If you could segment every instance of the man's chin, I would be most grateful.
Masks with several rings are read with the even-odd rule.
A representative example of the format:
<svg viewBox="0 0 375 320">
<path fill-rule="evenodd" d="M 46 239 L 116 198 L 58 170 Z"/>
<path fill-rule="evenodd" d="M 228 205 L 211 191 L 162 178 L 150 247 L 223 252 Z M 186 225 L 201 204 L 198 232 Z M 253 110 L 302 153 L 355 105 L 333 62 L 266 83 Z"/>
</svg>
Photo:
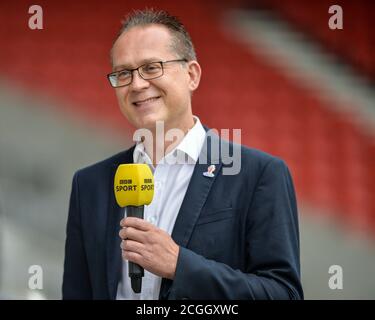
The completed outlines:
<svg viewBox="0 0 375 320">
<path fill-rule="evenodd" d="M 159 118 L 155 117 L 155 118 L 142 119 L 141 121 L 138 121 L 137 129 L 147 129 L 151 131 L 155 131 L 158 125 L 159 128 L 164 128 L 164 119 Z"/>
</svg>

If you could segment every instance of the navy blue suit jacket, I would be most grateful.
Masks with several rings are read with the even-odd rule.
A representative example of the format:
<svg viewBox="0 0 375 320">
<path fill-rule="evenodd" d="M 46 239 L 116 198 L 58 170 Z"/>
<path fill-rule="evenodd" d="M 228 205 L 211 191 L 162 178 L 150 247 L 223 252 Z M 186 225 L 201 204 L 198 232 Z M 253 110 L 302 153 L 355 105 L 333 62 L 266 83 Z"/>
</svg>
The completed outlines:
<svg viewBox="0 0 375 320">
<path fill-rule="evenodd" d="M 257 150 L 241 146 L 241 172 L 236 175 L 222 175 L 223 164 L 221 158 L 213 159 L 210 149 L 206 144 L 208 163 L 216 162 L 215 178 L 204 177 L 203 172 L 207 171 L 208 164 L 199 161 L 196 165 L 171 236 L 180 248 L 174 280 L 162 279 L 159 299 L 302 299 L 303 295 L 300 279 L 299 234 L 296 200 L 292 180 L 287 167 L 282 160 Z M 62 294 L 64 299 L 115 299 L 117 286 L 121 276 L 121 254 L 119 233 L 123 211 L 116 203 L 113 189 L 114 175 L 118 165 L 124 163 L 133 163 L 133 147 L 108 159 L 76 172 L 73 179 L 68 219 Z"/>
</svg>

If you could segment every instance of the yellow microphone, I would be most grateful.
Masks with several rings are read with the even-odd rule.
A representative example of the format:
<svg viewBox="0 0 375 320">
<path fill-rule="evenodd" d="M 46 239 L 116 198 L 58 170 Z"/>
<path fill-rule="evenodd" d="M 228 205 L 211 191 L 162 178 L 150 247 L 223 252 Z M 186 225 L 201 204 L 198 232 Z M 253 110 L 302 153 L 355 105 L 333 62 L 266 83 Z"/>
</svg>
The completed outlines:
<svg viewBox="0 0 375 320">
<path fill-rule="evenodd" d="M 152 201 L 154 193 L 154 178 L 151 170 L 147 164 L 120 164 L 117 169 L 114 180 L 114 191 L 117 204 L 121 207 L 126 207 L 126 213 L 127 217 L 135 217 L 143 219 L 144 213 L 144 205 L 149 205 Z M 134 292 L 139 293 L 141 292 L 142 278 L 144 275 L 144 269 L 139 265 L 129 261 L 129 275 L 131 279 L 131 285 Z"/>
</svg>

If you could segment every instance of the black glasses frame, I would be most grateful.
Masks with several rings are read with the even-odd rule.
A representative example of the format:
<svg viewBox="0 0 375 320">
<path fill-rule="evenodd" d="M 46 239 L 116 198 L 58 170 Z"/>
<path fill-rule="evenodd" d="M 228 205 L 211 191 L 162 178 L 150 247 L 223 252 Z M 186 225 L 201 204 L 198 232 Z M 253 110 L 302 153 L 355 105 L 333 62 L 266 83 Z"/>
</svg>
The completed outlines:
<svg viewBox="0 0 375 320">
<path fill-rule="evenodd" d="M 139 76 L 143 79 L 146 80 L 152 80 L 160 77 L 164 75 L 164 64 L 174 62 L 188 62 L 188 60 L 184 58 L 185 59 L 179 59 L 163 61 L 158 61 L 148 62 L 137 67 L 138 68 L 130 69 L 124 69 L 120 70 L 107 74 L 108 82 L 109 80 L 110 84 L 113 88 L 117 88 L 126 86 L 130 85 L 133 81 L 134 76 L 133 75 L 134 71 L 137 71 Z M 162 71 L 160 75 L 154 77 L 148 78 L 144 78 L 139 70 L 141 68 L 145 66 L 146 65 L 151 64 L 153 63 L 160 63 Z M 111 77 L 115 76 L 124 71 L 129 71 L 131 75 L 130 82 L 124 85 L 115 86 L 112 84 Z"/>
</svg>

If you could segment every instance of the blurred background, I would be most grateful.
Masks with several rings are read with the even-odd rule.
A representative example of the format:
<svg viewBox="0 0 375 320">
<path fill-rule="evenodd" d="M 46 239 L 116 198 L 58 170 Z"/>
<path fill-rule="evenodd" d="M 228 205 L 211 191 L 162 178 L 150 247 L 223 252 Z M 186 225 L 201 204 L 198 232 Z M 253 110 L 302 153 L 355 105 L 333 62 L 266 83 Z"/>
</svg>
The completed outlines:
<svg viewBox="0 0 375 320">
<path fill-rule="evenodd" d="M 16 0 L 0 2 L 0 299 L 60 299 L 64 253 L 65 232 L 72 177 L 75 171 L 127 148 L 131 145 L 132 130 L 118 108 L 113 89 L 109 85 L 105 75 L 110 72 L 109 51 L 123 17 L 132 10 L 148 7 L 164 9 L 181 18 L 192 37 L 203 72 L 201 84 L 193 98 L 193 112 L 210 128 L 242 128 L 242 144 L 260 149 L 283 158 L 289 165 L 297 191 L 300 220 L 302 279 L 306 299 L 375 299 L 375 178 L 375 63 L 374 2 L 365 0 L 303 1 L 299 0 L 173 1 L 98 1 L 30 1 Z M 28 27 L 29 7 L 35 3 L 43 8 L 43 30 L 33 30 Z M 43 267 L 43 290 L 28 289 L 29 269 L 33 264 Z M 343 289 L 333 290 L 328 286 L 331 265 L 340 265 L 343 271 Z M 331 5 L 340 5 L 343 11 L 343 29 L 330 30 L 328 23 L 333 14 L 328 12 Z"/>
</svg>

